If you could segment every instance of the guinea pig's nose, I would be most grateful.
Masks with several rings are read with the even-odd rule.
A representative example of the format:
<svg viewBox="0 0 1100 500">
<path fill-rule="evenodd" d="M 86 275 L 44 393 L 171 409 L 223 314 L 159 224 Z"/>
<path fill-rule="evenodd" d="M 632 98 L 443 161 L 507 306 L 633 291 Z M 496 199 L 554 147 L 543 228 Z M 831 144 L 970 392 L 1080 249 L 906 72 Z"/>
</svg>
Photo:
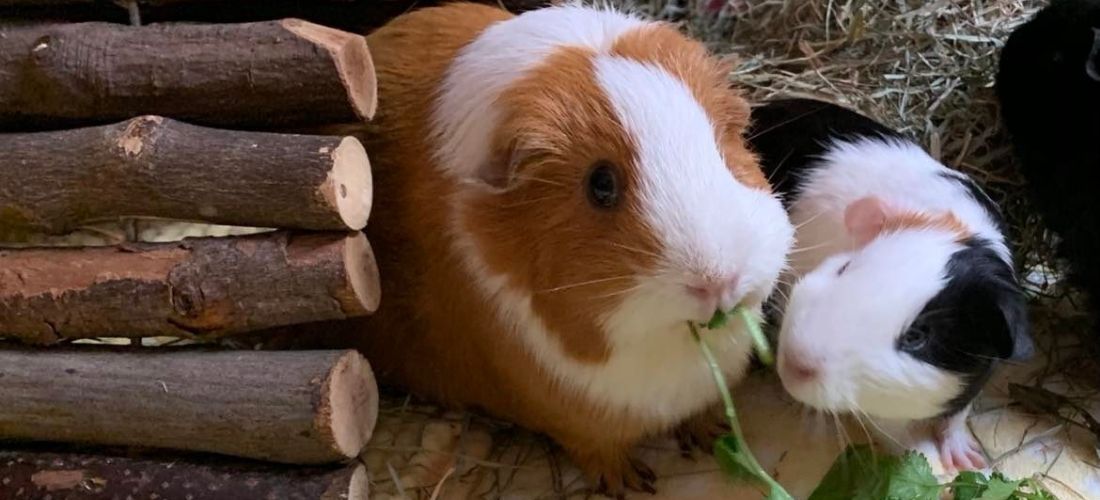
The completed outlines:
<svg viewBox="0 0 1100 500">
<path fill-rule="evenodd" d="M 785 351 L 781 360 L 783 372 L 796 382 L 808 382 L 817 378 L 820 372 L 819 365 L 815 360 L 811 360 L 809 357 L 788 351 Z"/>
<path fill-rule="evenodd" d="M 693 284 L 685 285 L 688 294 L 709 305 L 713 304 L 714 307 L 718 307 L 725 311 L 732 309 L 739 298 L 737 294 L 737 286 L 739 281 L 739 277 L 735 275 L 727 278 L 708 278 L 697 280 Z"/>
</svg>

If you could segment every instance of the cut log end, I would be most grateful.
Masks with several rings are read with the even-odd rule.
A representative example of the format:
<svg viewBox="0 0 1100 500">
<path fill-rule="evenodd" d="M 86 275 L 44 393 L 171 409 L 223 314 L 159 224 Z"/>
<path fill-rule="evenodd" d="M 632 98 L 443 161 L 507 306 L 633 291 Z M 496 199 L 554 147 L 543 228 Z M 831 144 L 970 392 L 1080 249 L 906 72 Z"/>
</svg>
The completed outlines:
<svg viewBox="0 0 1100 500">
<path fill-rule="evenodd" d="M 363 356 L 356 351 L 349 350 L 336 362 L 322 391 L 322 408 L 318 415 L 322 424 L 327 424 L 328 428 L 323 430 L 330 433 L 335 447 L 343 455 L 349 457 L 357 457 L 370 439 L 377 420 L 379 403 L 376 382 L 369 364 Z"/>
<path fill-rule="evenodd" d="M 346 498 L 349 500 L 368 500 L 369 496 L 369 484 L 367 471 L 365 465 L 359 464 L 352 474 L 346 496 L 342 495 L 334 498 Z"/>
<path fill-rule="evenodd" d="M 374 116 L 378 101 L 375 69 L 365 37 L 298 19 L 287 19 L 282 21 L 283 27 L 295 35 L 323 48 L 331 55 L 341 80 L 347 90 L 349 102 L 359 117 L 364 120 L 370 120 Z"/>
<path fill-rule="evenodd" d="M 349 283 L 339 298 L 345 313 L 351 316 L 359 316 L 374 313 L 379 307 L 381 295 L 380 276 L 375 256 L 369 242 L 361 232 L 348 237 L 345 242 L 344 253 L 345 275 Z M 349 288 L 351 292 L 350 297 L 345 293 Z"/>
<path fill-rule="evenodd" d="M 372 178 L 369 158 L 362 144 L 355 137 L 345 137 L 332 153 L 333 165 L 328 181 L 323 186 L 322 195 L 330 204 L 334 203 L 343 222 L 352 230 L 360 230 L 366 226 L 372 206 Z"/>
</svg>

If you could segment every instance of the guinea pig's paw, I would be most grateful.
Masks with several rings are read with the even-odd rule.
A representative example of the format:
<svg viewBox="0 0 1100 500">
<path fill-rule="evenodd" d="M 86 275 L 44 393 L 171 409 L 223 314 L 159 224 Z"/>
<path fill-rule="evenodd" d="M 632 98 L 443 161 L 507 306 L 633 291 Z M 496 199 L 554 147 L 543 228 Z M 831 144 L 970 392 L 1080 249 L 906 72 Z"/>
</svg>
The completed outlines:
<svg viewBox="0 0 1100 500">
<path fill-rule="evenodd" d="M 679 445 L 681 453 L 685 458 L 693 458 L 695 450 L 699 450 L 708 456 L 712 451 L 714 442 L 722 436 L 731 432 L 730 426 L 727 420 L 719 413 L 709 411 L 697 415 L 687 420 L 675 430 L 675 436 Z"/>
<path fill-rule="evenodd" d="M 642 461 L 623 452 L 616 453 L 580 454 L 574 453 L 574 459 L 579 467 L 587 473 L 589 477 L 598 478 L 597 494 L 615 498 L 624 498 L 627 491 L 631 490 L 652 494 L 656 493 L 655 483 L 657 479 L 656 474 Z"/>
<path fill-rule="evenodd" d="M 938 436 L 940 457 L 945 472 L 953 473 L 970 470 L 980 470 L 986 468 L 986 460 L 979 444 L 965 428 L 942 433 Z"/>
<path fill-rule="evenodd" d="M 657 479 L 656 475 L 648 465 L 639 459 L 631 457 L 627 457 L 625 466 L 618 468 L 621 470 L 614 472 L 608 472 L 601 475 L 598 491 L 606 495 L 622 499 L 625 495 L 625 490 L 641 491 L 652 495 L 656 493 L 655 483 Z"/>
</svg>

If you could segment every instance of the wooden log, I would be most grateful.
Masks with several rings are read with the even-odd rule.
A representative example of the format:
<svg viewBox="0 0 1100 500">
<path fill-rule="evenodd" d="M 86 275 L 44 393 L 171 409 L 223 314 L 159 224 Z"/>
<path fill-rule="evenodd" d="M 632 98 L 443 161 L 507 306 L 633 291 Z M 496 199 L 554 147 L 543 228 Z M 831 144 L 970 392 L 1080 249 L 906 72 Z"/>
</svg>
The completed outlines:
<svg viewBox="0 0 1100 500">
<path fill-rule="evenodd" d="M 369 484 L 365 466 L 359 463 L 338 467 L 291 467 L 243 461 L 213 460 L 208 457 L 183 457 L 172 455 L 140 456 L 112 455 L 100 452 L 52 452 L 20 449 L 11 451 L 0 451 L 0 498 L 13 500 L 51 498 L 59 500 L 143 499 L 176 500 L 233 500 L 256 499 L 307 500 L 368 500 Z"/>
<path fill-rule="evenodd" d="M 377 263 L 363 233 L 320 233 L 300 235 L 275 232 L 239 237 L 186 239 L 177 243 L 137 244 L 103 247 L 0 250 L 0 335 L 36 344 L 48 344 L 76 338 L 169 336 L 210 338 L 276 326 L 367 315 L 377 309 L 380 297 Z"/>
<path fill-rule="evenodd" d="M 145 114 L 161 115 L 207 125 L 266 127 L 299 123 L 324 123 L 370 119 L 377 103 L 374 69 L 365 37 L 296 19 L 240 24 L 158 24 L 138 27 L 106 23 L 91 23 L 0 26 L 0 128 L 11 130 L 70 127 L 83 123 L 103 123 Z"/>
<path fill-rule="evenodd" d="M 154 5 L 139 0 L 140 18 L 144 24 L 170 22 L 227 23 L 253 22 L 284 18 L 300 18 L 315 23 L 355 33 L 367 33 L 396 16 L 411 9 L 435 5 L 445 0 L 331 0 L 308 2 L 297 0 L 232 1 L 220 0 L 170 0 Z M 7 19 L 34 20 L 41 22 L 57 22 L 102 21 L 120 23 L 129 23 L 127 9 L 104 5 L 104 0 L 6 0 L 0 0 L 0 17 Z M 559 0 L 474 0 L 479 2 L 503 6 L 514 12 L 520 12 L 544 6 Z M 69 4 L 60 9 L 56 6 L 60 4 Z"/>
<path fill-rule="evenodd" d="M 377 386 L 367 360 L 354 350 L 273 351 L 209 351 L 164 347 L 121 351 L 105 349 L 61 348 L 46 350 L 0 349 L 0 438 L 9 440 L 144 447 L 204 452 L 283 463 L 300 464 L 336 463 L 357 456 L 370 438 L 379 413 Z"/>
<path fill-rule="evenodd" d="M 0 134 L 0 228 L 62 235 L 90 222 L 126 217 L 147 217 L 201 221 L 234 226 L 292 228 L 316 230 L 359 230 L 365 226 L 371 209 L 372 179 L 368 157 L 361 143 L 353 137 L 318 136 L 229 131 L 196 126 L 155 116 L 143 116 L 116 124 L 53 132 Z"/>
<path fill-rule="evenodd" d="M 125 6 L 131 1 L 143 7 L 155 7 L 179 4 L 202 4 L 206 3 L 221 4 L 231 3 L 262 4 L 267 0 L 261 0 L 230 2 L 226 0 L 0 0 L 0 6 L 47 6 L 93 4 L 103 4 L 108 1 L 116 5 Z M 339 4 L 351 3 L 357 0 L 314 0 L 314 2 L 321 1 Z"/>
<path fill-rule="evenodd" d="M 255 0 L 251 2 L 246 1 L 242 2 L 227 2 L 227 0 L 0 0 L 0 6 L 38 6 L 47 5 L 51 6 L 58 5 L 102 4 L 108 1 L 117 5 L 124 6 L 132 1 L 140 6 L 147 6 L 154 7 L 179 4 L 197 4 L 210 3 L 219 4 L 232 3 L 261 4 L 268 0 Z M 351 3 L 357 0 L 313 0 L 314 2 L 321 1 L 341 4 Z"/>
</svg>

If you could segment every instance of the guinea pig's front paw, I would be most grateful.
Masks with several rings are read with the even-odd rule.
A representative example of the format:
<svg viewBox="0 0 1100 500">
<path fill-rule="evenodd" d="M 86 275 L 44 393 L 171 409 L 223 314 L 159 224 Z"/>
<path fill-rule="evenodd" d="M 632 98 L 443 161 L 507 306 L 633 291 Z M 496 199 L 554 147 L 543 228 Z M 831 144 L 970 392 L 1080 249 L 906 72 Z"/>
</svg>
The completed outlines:
<svg viewBox="0 0 1100 500">
<path fill-rule="evenodd" d="M 945 426 L 937 431 L 938 447 L 942 464 L 945 472 L 952 473 L 970 470 L 981 470 L 987 466 L 985 457 L 978 442 L 963 425 L 960 429 L 956 426 Z"/>
<path fill-rule="evenodd" d="M 601 474 L 596 493 L 620 499 L 625 497 L 626 490 L 640 491 L 651 494 L 656 494 L 655 482 L 657 478 L 656 474 L 645 463 L 638 459 L 630 457 L 626 461 L 625 466 L 621 466 L 615 471 L 607 471 Z"/>
<path fill-rule="evenodd" d="M 679 445 L 681 453 L 685 458 L 692 458 L 695 449 L 709 455 L 712 451 L 714 442 L 722 436 L 731 432 L 730 424 L 720 412 L 712 411 L 707 411 L 690 418 L 675 430 L 675 436 Z"/>
<path fill-rule="evenodd" d="M 599 482 L 595 492 L 600 495 L 616 498 L 624 498 L 628 490 L 638 491 L 652 494 L 656 493 L 655 483 L 657 479 L 656 474 L 642 461 L 621 450 L 598 450 L 594 452 L 587 450 L 575 450 L 570 450 L 573 459 L 580 468 L 591 478 Z"/>
</svg>

